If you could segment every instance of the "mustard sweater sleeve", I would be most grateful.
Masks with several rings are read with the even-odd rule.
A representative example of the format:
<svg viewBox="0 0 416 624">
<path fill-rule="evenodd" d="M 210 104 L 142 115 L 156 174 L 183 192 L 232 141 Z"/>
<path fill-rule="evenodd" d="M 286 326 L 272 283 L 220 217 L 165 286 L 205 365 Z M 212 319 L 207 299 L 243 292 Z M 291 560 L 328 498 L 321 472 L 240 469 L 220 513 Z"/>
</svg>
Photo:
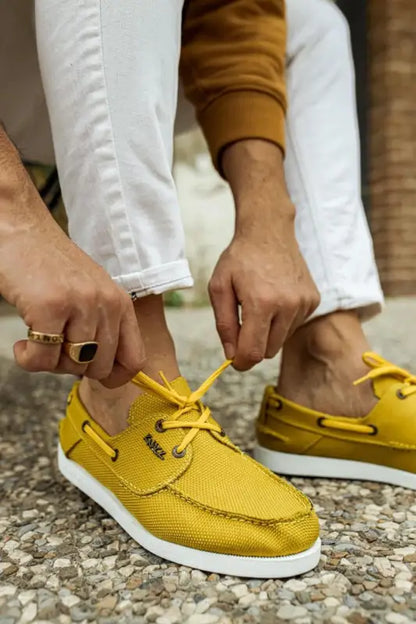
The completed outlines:
<svg viewBox="0 0 416 624">
<path fill-rule="evenodd" d="M 286 102 L 284 74 L 285 62 L 286 32 L 284 0 L 188 0 L 184 14 L 180 71 L 186 95 L 195 106 L 197 117 L 207 140 L 215 167 L 221 171 L 221 154 L 226 146 L 241 139 L 258 138 L 270 141 L 278 145 L 284 150 L 284 121 Z"/>
</svg>

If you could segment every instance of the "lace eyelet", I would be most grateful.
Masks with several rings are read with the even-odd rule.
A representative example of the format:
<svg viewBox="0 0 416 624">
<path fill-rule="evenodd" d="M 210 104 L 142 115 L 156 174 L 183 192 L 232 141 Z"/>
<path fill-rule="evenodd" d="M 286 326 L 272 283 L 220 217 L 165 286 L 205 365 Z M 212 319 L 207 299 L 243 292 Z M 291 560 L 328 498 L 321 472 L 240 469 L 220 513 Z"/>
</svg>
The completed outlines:
<svg viewBox="0 0 416 624">
<path fill-rule="evenodd" d="M 407 396 L 403 394 L 401 390 L 399 390 L 401 389 L 397 390 L 396 395 L 400 400 L 403 400 L 407 398 Z"/>
<path fill-rule="evenodd" d="M 112 457 L 111 458 L 111 459 L 114 463 L 118 458 L 119 454 L 119 450 L 117 449 L 113 449 L 115 453 L 116 454 Z"/>
<path fill-rule="evenodd" d="M 83 432 L 85 432 L 85 428 L 88 424 L 89 427 L 90 424 L 88 420 L 86 420 L 82 423 L 81 428 Z"/>
<path fill-rule="evenodd" d="M 378 428 L 374 425 L 370 425 L 368 426 L 372 428 L 372 432 L 367 435 L 374 436 L 378 434 Z"/>
<path fill-rule="evenodd" d="M 186 450 L 185 448 L 182 452 L 178 452 L 178 446 L 176 446 L 172 449 L 172 453 L 173 457 L 177 458 L 181 458 L 185 456 L 186 452 Z"/>
<path fill-rule="evenodd" d="M 159 419 L 155 424 L 155 429 L 158 433 L 162 433 L 166 432 L 166 430 L 163 426 L 163 419 Z"/>
<path fill-rule="evenodd" d="M 226 431 L 225 433 L 224 429 L 220 429 L 222 430 L 219 432 L 219 434 L 221 437 L 225 437 L 226 435 Z"/>
<path fill-rule="evenodd" d="M 324 426 L 323 421 L 326 419 L 323 417 L 319 417 L 321 418 L 318 418 L 317 422 L 317 426 L 322 427 L 320 428 L 325 428 L 325 424 Z"/>
<path fill-rule="evenodd" d="M 273 399 L 269 400 L 269 405 L 273 408 L 277 410 L 281 410 L 283 406 L 283 404 L 281 400 L 279 399 Z"/>
</svg>

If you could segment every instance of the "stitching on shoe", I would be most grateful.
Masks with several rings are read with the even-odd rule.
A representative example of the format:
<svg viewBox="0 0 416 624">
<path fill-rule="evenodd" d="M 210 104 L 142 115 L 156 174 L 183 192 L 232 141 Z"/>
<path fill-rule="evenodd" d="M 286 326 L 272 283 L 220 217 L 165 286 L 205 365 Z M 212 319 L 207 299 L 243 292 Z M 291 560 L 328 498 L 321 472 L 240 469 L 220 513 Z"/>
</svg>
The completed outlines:
<svg viewBox="0 0 416 624">
<path fill-rule="evenodd" d="M 166 488 L 169 492 L 191 505 L 212 515 L 247 523 L 259 526 L 277 526 L 281 524 L 300 523 L 302 522 L 313 514 L 313 509 L 311 504 L 307 513 L 298 514 L 292 518 L 278 520 L 276 519 L 264 520 L 258 519 L 248 516 L 241 515 L 234 513 L 218 510 L 203 504 L 187 496 L 169 484 Z"/>
<path fill-rule="evenodd" d="M 251 457 L 244 453 L 242 453 L 243 457 L 247 460 L 251 462 L 252 466 L 265 475 L 272 481 L 275 482 L 277 481 L 291 493 L 296 495 L 297 499 L 305 504 L 307 501 L 311 508 L 312 506 L 311 502 L 308 497 L 301 492 L 287 481 L 283 478 L 275 474 L 267 468 L 257 462 Z"/>
</svg>

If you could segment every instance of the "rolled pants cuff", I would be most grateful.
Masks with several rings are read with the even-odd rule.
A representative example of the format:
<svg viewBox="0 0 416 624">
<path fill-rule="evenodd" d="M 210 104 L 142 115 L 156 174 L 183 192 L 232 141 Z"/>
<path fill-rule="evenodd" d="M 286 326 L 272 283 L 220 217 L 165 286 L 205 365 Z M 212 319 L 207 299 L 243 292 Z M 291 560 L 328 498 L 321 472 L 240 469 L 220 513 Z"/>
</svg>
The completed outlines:
<svg viewBox="0 0 416 624">
<path fill-rule="evenodd" d="M 357 311 L 361 321 L 365 321 L 369 320 L 380 313 L 384 306 L 384 296 L 377 282 L 373 287 L 365 290 L 366 291 L 348 292 L 336 289 L 331 290 L 321 293 L 321 303 L 308 320 L 308 321 L 338 311 Z"/>
<path fill-rule="evenodd" d="M 190 272 L 189 263 L 185 260 L 180 260 L 174 262 L 168 263 L 140 271 L 113 277 L 114 281 L 131 295 L 133 299 L 144 297 L 150 295 L 159 295 L 174 289 L 188 288 L 193 286 L 193 280 Z"/>
</svg>

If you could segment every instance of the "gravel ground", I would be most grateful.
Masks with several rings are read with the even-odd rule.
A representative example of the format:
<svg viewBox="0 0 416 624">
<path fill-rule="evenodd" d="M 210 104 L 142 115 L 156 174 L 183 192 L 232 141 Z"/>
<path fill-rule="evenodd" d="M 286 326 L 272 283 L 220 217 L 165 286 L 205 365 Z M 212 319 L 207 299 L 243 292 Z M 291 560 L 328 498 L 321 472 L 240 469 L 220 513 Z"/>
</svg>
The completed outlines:
<svg viewBox="0 0 416 624">
<path fill-rule="evenodd" d="M 248 623 L 276 624 L 289 621 L 304 624 L 319 622 L 335 624 L 405 623 L 416 622 L 416 596 L 414 584 L 416 565 L 416 495 L 408 490 L 370 483 L 304 479 L 293 479 L 294 483 L 314 500 L 322 525 L 323 553 L 319 568 L 302 577 L 285 581 L 240 579 L 204 573 L 164 562 L 140 548 L 96 505 L 61 478 L 57 471 L 55 457 L 57 422 L 62 415 L 65 392 L 72 380 L 45 375 L 31 376 L 16 369 L 8 357 L 0 360 L 0 462 L 0 624 L 39 622 L 98 622 L 102 624 L 157 623 L 217 624 Z M 253 424 L 264 384 L 274 378 L 276 363 L 268 362 L 249 374 L 241 375 L 228 370 L 209 393 L 209 404 L 234 440 L 248 450 L 254 445 Z M 195 388 L 222 361 L 209 310 L 170 311 L 170 321 L 176 338 L 183 371 Z M 416 364 L 416 334 L 413 330 L 416 300 L 401 300 L 389 303 L 383 316 L 367 325 L 367 330 L 375 348 L 402 365 Z M 10 341 L 22 331 L 19 323 L 10 317 L 0 318 L 0 339 L 3 355 L 10 352 Z"/>
</svg>

